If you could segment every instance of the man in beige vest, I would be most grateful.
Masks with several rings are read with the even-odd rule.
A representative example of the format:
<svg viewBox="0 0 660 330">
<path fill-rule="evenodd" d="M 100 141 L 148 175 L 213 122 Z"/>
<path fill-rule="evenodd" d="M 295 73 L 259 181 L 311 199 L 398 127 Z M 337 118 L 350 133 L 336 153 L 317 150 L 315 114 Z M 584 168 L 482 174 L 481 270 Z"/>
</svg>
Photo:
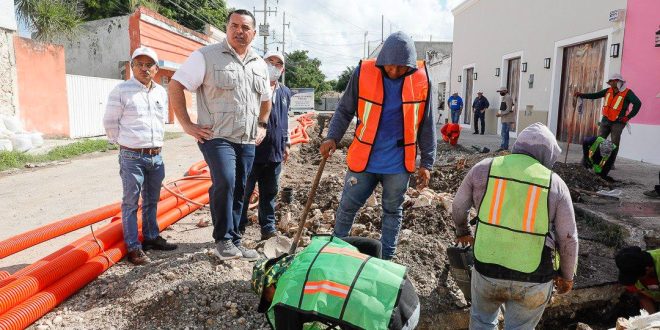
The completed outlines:
<svg viewBox="0 0 660 330">
<path fill-rule="evenodd" d="M 216 245 L 216 255 L 222 260 L 240 258 L 255 260 L 259 257 L 258 252 L 242 247 L 239 225 L 246 181 L 251 169 L 255 154 L 255 146 L 265 137 L 271 106 L 271 91 L 269 87 L 267 65 L 249 46 L 255 36 L 255 19 L 252 13 L 246 10 L 235 10 L 229 14 L 225 41 L 203 47 L 194 52 L 176 72 L 169 86 L 169 95 L 172 108 L 184 131 L 195 138 L 209 168 L 213 183 L 209 191 L 212 222 L 214 226 L 213 235 Z M 184 89 L 197 93 L 197 123 L 191 122 L 185 105 Z"/>
</svg>

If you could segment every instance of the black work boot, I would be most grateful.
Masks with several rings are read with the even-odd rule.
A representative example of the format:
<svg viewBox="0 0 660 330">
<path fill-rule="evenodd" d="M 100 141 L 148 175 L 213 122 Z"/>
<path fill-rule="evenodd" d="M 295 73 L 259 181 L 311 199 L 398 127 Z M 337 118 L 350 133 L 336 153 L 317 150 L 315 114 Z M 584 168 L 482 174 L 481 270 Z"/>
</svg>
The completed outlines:
<svg viewBox="0 0 660 330">
<path fill-rule="evenodd" d="M 149 240 L 145 239 L 142 244 L 142 246 L 145 251 L 150 250 L 161 250 L 166 251 L 175 250 L 177 247 L 177 245 L 169 243 L 163 238 L 160 236 L 152 240 Z"/>
<path fill-rule="evenodd" d="M 127 255 L 128 261 L 135 265 L 143 265 L 148 264 L 152 261 L 150 259 L 145 253 L 142 249 L 135 249 L 137 250 L 129 251 Z"/>
</svg>

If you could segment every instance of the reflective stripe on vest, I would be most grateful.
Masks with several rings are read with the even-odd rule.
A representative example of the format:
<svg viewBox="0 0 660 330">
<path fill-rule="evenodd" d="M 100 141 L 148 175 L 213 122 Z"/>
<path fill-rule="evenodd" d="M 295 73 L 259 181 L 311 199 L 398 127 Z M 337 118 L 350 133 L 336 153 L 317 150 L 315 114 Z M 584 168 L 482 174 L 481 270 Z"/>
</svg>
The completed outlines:
<svg viewBox="0 0 660 330">
<path fill-rule="evenodd" d="M 660 302 L 660 290 L 651 290 L 644 286 L 641 282 L 637 281 L 634 286 L 640 291 L 646 295 L 650 297 L 656 302 Z M 655 268 L 656 276 L 659 283 L 660 281 L 660 248 L 655 250 L 651 250 L 647 251 L 652 257 Z"/>
<path fill-rule="evenodd" d="M 540 264 L 546 236 L 549 230 L 548 195 L 552 172 L 532 157 L 521 154 L 513 154 L 507 156 L 497 157 L 493 159 L 491 164 L 486 192 L 479 207 L 478 216 L 479 220 L 475 237 L 475 244 L 474 249 L 475 257 L 479 262 L 495 264 L 524 273 L 533 273 Z"/>
<path fill-rule="evenodd" d="M 601 173 L 605 164 L 611 155 L 613 153 L 611 153 L 605 157 L 601 157 L 601 161 L 598 163 L 593 162 L 593 157 L 598 149 L 601 143 L 602 143 L 606 140 L 605 139 L 599 136 L 590 147 L 588 155 L 589 157 L 589 161 L 591 162 L 595 173 Z M 612 152 L 618 147 L 612 143 L 613 147 L 613 151 Z"/>
<path fill-rule="evenodd" d="M 629 90 L 628 88 L 614 95 L 612 88 L 608 88 L 605 96 L 605 100 L 603 104 L 603 114 L 609 121 L 614 121 L 618 118 L 623 106 L 624 101 L 627 94 Z"/>
<path fill-rule="evenodd" d="M 375 65 L 375 59 L 361 60 L 359 73 L 358 86 L 357 114 L 358 122 L 353 141 L 348 150 L 347 161 L 349 169 L 354 172 L 363 172 L 367 167 L 372 149 L 377 133 L 380 121 L 384 96 L 383 78 L 381 69 Z M 404 164 L 407 171 L 411 173 L 415 171 L 415 164 L 417 149 L 417 137 L 426 106 L 429 87 L 429 83 L 424 61 L 417 61 L 417 71 L 404 77 L 402 92 L 403 130 Z"/>
<path fill-rule="evenodd" d="M 322 315 L 333 320 L 338 324 L 367 329 L 389 329 L 392 313 L 396 306 L 397 298 L 406 274 L 406 267 L 362 254 L 353 246 L 335 237 L 325 236 L 315 236 L 307 247 L 297 255 L 288 268 L 278 281 L 275 294 L 268 312 L 269 323 L 275 328 L 274 307 L 279 306 L 304 313 L 312 313 Z"/>
</svg>

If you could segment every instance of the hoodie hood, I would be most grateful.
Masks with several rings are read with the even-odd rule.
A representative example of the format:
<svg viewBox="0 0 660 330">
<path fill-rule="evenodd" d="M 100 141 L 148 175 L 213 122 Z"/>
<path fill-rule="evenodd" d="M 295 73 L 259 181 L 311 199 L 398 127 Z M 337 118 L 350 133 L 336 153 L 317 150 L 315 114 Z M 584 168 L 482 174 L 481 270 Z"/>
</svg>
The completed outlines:
<svg viewBox="0 0 660 330">
<path fill-rule="evenodd" d="M 552 169 L 554 164 L 559 157 L 562 151 L 553 133 L 542 123 L 534 123 L 522 131 L 518 136 L 512 148 L 512 153 L 525 154 L 530 156 L 536 159 L 546 167 Z"/>
<path fill-rule="evenodd" d="M 398 65 L 407 66 L 414 69 L 417 69 L 416 60 L 416 49 L 413 40 L 408 35 L 401 31 L 399 31 L 390 35 L 385 41 L 377 58 L 376 63 L 377 66 L 392 65 Z"/>
</svg>

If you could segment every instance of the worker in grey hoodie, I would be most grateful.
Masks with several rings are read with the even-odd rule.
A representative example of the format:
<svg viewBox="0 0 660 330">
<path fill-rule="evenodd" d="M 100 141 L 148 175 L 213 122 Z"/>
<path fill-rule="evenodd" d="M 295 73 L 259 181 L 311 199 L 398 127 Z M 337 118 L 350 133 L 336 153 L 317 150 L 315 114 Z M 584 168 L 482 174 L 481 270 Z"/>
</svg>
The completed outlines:
<svg viewBox="0 0 660 330">
<path fill-rule="evenodd" d="M 505 305 L 504 319 L 505 329 L 533 329 L 539 321 L 553 291 L 553 279 L 558 293 L 562 294 L 571 290 L 577 261 L 578 243 L 576 224 L 569 190 L 563 180 L 551 170 L 561 151 L 555 137 L 547 127 L 540 123 L 535 123 L 522 131 L 513 145 L 512 154 L 483 160 L 470 169 L 458 190 L 453 202 L 452 215 L 456 227 L 457 243 L 473 245 L 476 267 L 472 270 L 471 289 L 472 302 L 470 329 L 496 329 L 498 312 L 501 305 Z M 473 237 L 467 218 L 471 206 L 477 208 L 476 229 Z"/>
<path fill-rule="evenodd" d="M 387 38 L 377 59 L 363 59 L 353 73 L 342 98 L 329 125 L 329 131 L 320 148 L 320 152 L 326 159 L 335 151 L 337 142 L 341 140 L 354 116 L 358 119 L 354 137 L 347 154 L 348 170 L 339 207 L 337 211 L 334 235 L 341 238 L 349 234 L 356 214 L 379 183 L 383 186 L 382 201 L 383 212 L 381 241 L 383 248 L 383 258 L 387 260 L 394 256 L 403 215 L 403 202 L 411 174 L 416 172 L 418 189 L 422 189 L 428 185 L 431 170 L 435 159 L 436 137 L 430 93 L 430 80 L 424 61 L 417 61 L 414 43 L 410 37 L 402 32 L 396 32 Z M 418 151 L 421 159 L 420 164 L 415 163 Z"/>
</svg>

